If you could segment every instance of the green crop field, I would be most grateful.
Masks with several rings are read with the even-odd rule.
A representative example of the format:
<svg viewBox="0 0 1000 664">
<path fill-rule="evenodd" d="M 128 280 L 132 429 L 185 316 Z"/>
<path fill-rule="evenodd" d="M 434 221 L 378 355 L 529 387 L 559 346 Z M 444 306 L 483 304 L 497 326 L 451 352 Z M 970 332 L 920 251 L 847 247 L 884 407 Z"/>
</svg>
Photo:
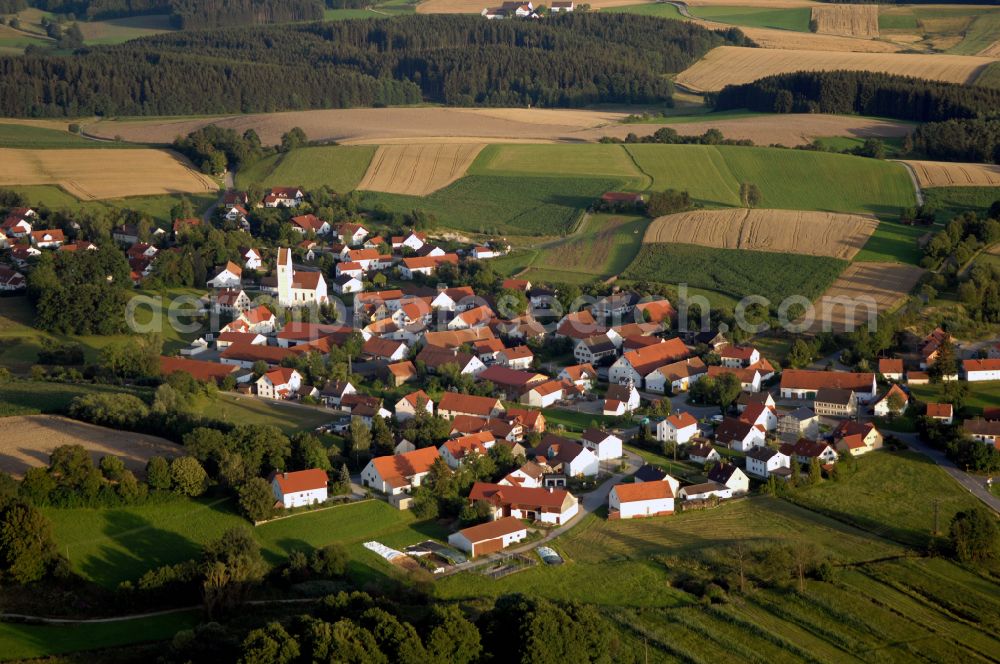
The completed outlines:
<svg viewBox="0 0 1000 664">
<path fill-rule="evenodd" d="M 218 199 L 217 193 L 191 194 L 168 194 L 153 196 L 138 196 L 98 201 L 81 201 L 55 185 L 28 185 L 4 187 L 22 194 L 27 200 L 29 205 L 35 207 L 44 206 L 56 210 L 64 209 L 76 211 L 98 210 L 110 207 L 133 210 L 147 215 L 161 227 L 168 228 L 172 221 L 170 210 L 185 198 L 189 200 L 198 215 Z"/>
<path fill-rule="evenodd" d="M 627 13 L 648 16 L 654 16 L 664 18 L 682 20 L 686 20 L 675 5 L 661 2 L 647 4 L 629 5 L 617 7 L 610 7 L 600 10 L 606 13 Z"/>
<path fill-rule="evenodd" d="M 966 400 L 964 410 L 972 414 L 980 415 L 984 408 L 1000 408 L 1000 381 L 978 381 L 969 384 L 969 394 Z M 942 384 L 928 384 L 910 386 L 911 393 L 923 402 L 937 402 L 942 400 Z"/>
<path fill-rule="evenodd" d="M 750 27 L 771 28 L 802 32 L 809 32 L 809 26 L 811 11 L 809 7 L 791 8 L 761 8 L 738 6 L 696 6 L 690 8 L 691 13 L 699 18 L 742 26 Z"/>
<path fill-rule="evenodd" d="M 58 148 L 62 149 L 81 148 L 136 148 L 144 146 L 132 144 L 89 140 L 71 132 L 51 128 L 9 123 L 0 123 L 0 147 L 7 148 L 32 149 L 43 149 Z"/>
<path fill-rule="evenodd" d="M 64 413 L 73 399 L 78 396 L 97 393 L 106 394 L 119 394 L 125 392 L 142 397 L 149 393 L 148 389 L 123 387 L 94 384 L 76 384 L 20 380 L 4 382 L 0 397 L 0 416 L 29 415 L 43 413 Z"/>
<path fill-rule="evenodd" d="M 624 188 L 635 191 L 646 189 L 650 183 L 649 178 L 639 171 L 631 157 L 621 145 L 609 144 L 510 144 L 506 145 L 490 145 L 482 150 L 469 169 L 469 175 L 500 176 L 553 176 L 619 178 L 628 180 Z"/>
<path fill-rule="evenodd" d="M 977 16 L 966 29 L 962 40 L 955 46 L 948 50 L 949 53 L 965 55 L 975 55 L 995 42 L 1000 39 L 1000 11 L 995 10 Z"/>
<path fill-rule="evenodd" d="M 252 526 L 236 514 L 233 499 L 191 499 L 168 497 L 161 502 L 124 508 L 92 509 L 67 509 L 45 508 L 44 512 L 52 521 L 56 541 L 76 572 L 85 578 L 111 588 L 123 581 L 136 579 L 148 570 L 161 565 L 178 563 L 198 555 L 203 544 L 221 536 L 226 529 Z M 310 550 L 335 542 L 344 543 L 351 557 L 351 573 L 373 578 L 390 567 L 360 545 L 365 541 L 375 539 L 390 546 L 406 546 L 430 537 L 441 538 L 444 534 L 437 524 L 416 522 L 411 512 L 397 510 L 382 501 L 368 501 L 301 514 L 253 528 L 266 560 L 273 565 L 281 563 L 292 550 Z"/>
<path fill-rule="evenodd" d="M 642 217 L 600 214 L 593 214 L 584 218 L 578 231 L 564 239 L 557 240 L 540 246 L 531 262 L 525 266 L 529 269 L 523 276 L 529 280 L 560 283 L 584 283 L 617 275 L 624 271 L 638 253 L 648 220 Z"/>
<path fill-rule="evenodd" d="M 919 549 L 928 545 L 934 526 L 934 504 L 939 504 L 940 529 L 945 529 L 956 512 L 977 506 L 979 502 L 925 456 L 915 453 L 893 453 L 880 451 L 857 458 L 857 473 L 836 482 L 824 482 L 816 486 L 805 487 L 794 493 L 794 499 L 798 504 L 852 524 L 860 528 Z"/>
<path fill-rule="evenodd" d="M 635 260 L 622 275 L 627 279 L 663 282 L 672 285 L 686 283 L 695 287 L 713 290 L 737 298 L 749 295 L 759 295 L 769 299 L 775 307 L 789 295 L 801 295 L 811 300 L 815 299 L 833 282 L 846 266 L 847 262 L 832 258 L 755 251 L 709 248 L 691 245 L 644 244 Z"/>
<path fill-rule="evenodd" d="M 1000 200 L 1000 187 L 935 187 L 924 189 L 925 201 L 937 209 L 937 222 L 943 223 L 960 214 L 967 211 L 974 211 L 980 214 L 984 212 L 995 202 Z"/>
<path fill-rule="evenodd" d="M 50 657 L 65 653 L 111 648 L 123 645 L 171 639 L 179 631 L 192 628 L 198 624 L 202 617 L 200 611 L 185 611 L 169 614 L 116 622 L 62 625 L 49 625 L 0 623 L 0 661 L 21 660 Z"/>
<path fill-rule="evenodd" d="M 885 215 L 898 214 L 900 209 L 915 204 L 913 185 L 902 166 L 895 163 L 838 154 L 781 149 L 731 146 L 659 145 L 626 145 L 641 170 L 653 178 L 653 190 L 672 189 L 686 190 L 703 205 L 714 207 L 739 205 L 738 191 L 741 182 L 754 183 L 761 189 L 764 207 L 839 212 L 864 212 Z"/>
<path fill-rule="evenodd" d="M 1000 62 L 993 62 L 983 69 L 979 76 L 975 79 L 974 83 L 980 86 L 994 88 L 1000 88 Z"/>
<path fill-rule="evenodd" d="M 854 261 L 882 262 L 897 262 L 918 265 L 922 257 L 922 253 L 918 241 L 924 234 L 934 230 L 923 226 L 908 226 L 903 224 L 882 220 L 877 228 L 861 251 L 855 256 Z"/>
<path fill-rule="evenodd" d="M 287 153 L 272 156 L 255 163 L 237 173 L 237 185 L 243 189 L 252 184 L 258 184 L 266 187 L 277 186 L 297 186 L 312 190 L 325 185 L 340 193 L 351 191 L 360 183 L 376 150 L 375 146 L 322 146 L 300 148 Z"/>
<path fill-rule="evenodd" d="M 625 178 L 614 179 L 587 177 L 516 177 L 471 175 L 425 197 L 391 194 L 365 191 L 363 200 L 366 207 L 382 206 L 391 211 L 408 212 L 414 209 L 421 209 L 435 215 L 440 225 L 464 231 L 477 233 L 523 235 L 559 235 L 569 232 L 578 221 L 583 210 L 595 202 L 604 192 L 620 188 Z"/>
</svg>

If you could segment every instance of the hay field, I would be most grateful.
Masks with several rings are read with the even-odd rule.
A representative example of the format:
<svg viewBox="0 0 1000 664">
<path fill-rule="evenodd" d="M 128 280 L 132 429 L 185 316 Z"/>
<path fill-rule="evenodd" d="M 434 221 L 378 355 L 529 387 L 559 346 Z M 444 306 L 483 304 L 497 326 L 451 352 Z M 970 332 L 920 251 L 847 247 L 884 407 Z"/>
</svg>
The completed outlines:
<svg viewBox="0 0 1000 664">
<path fill-rule="evenodd" d="M 699 210 L 656 218 L 649 226 L 643 239 L 643 243 L 683 243 L 725 249 L 737 249 L 829 257 L 850 260 L 863 248 L 878 225 L 878 219 L 870 216 L 788 210 L 740 209 L 723 210 Z"/>
<path fill-rule="evenodd" d="M 163 150 L 140 149 L 111 151 L 100 149 L 72 149 L 32 150 L 0 149 L 0 185 L 31 185 L 56 184 L 81 200 L 105 199 L 132 196 L 183 193 L 198 193 L 217 190 L 219 186 L 209 178 L 195 171 L 179 155 Z"/>
<path fill-rule="evenodd" d="M 470 109 L 419 107 L 421 108 L 338 109 L 240 115 L 214 117 L 102 120 L 85 125 L 87 133 L 102 138 L 121 136 L 125 141 L 168 144 L 176 138 L 211 124 L 224 128 L 231 128 L 241 134 L 248 129 L 254 129 L 266 145 L 280 144 L 281 135 L 294 127 L 301 127 L 310 139 L 359 144 L 381 144 L 403 139 L 426 143 L 465 137 L 473 142 L 486 142 L 497 139 L 527 141 L 580 140 L 578 134 L 589 129 L 621 121 L 629 114 L 622 112 L 566 109 Z"/>
<path fill-rule="evenodd" d="M 81 445 L 87 449 L 96 464 L 103 455 L 114 455 L 120 457 L 128 469 L 139 474 L 143 473 L 148 459 L 153 456 L 173 457 L 179 455 L 183 448 L 167 440 L 149 435 L 113 430 L 57 416 L 44 415 L 0 418 L 0 470 L 11 474 L 17 478 L 22 477 L 27 469 L 47 465 L 50 452 L 62 445 Z"/>
<path fill-rule="evenodd" d="M 918 183 L 922 187 L 937 187 L 960 186 L 964 187 L 979 186 L 1000 186 L 1000 165 L 907 160 L 902 163 L 909 166 L 917 176 Z"/>
<path fill-rule="evenodd" d="M 828 5 L 811 8 L 811 18 L 816 24 L 818 33 L 871 39 L 879 36 L 878 5 Z"/>
<path fill-rule="evenodd" d="M 845 332 L 852 313 L 855 326 L 867 324 L 870 306 L 872 302 L 879 314 L 891 309 L 909 294 L 916 285 L 924 270 L 916 266 L 894 263 L 877 263 L 855 262 L 848 266 L 816 302 L 816 317 L 812 330 L 828 329 Z M 835 303 L 835 298 L 846 298 L 857 303 L 853 310 Z"/>
<path fill-rule="evenodd" d="M 416 144 L 381 146 L 377 149 L 364 177 L 357 188 L 363 190 L 379 191 L 389 193 L 424 196 L 450 184 L 464 175 L 485 144 L 461 143 L 457 144 L 441 143 L 427 145 Z"/>
<path fill-rule="evenodd" d="M 903 51 L 908 47 L 904 44 L 879 40 L 829 34 L 789 31 L 764 28 L 740 28 L 743 32 L 762 48 L 772 49 L 870 53 L 893 53 Z"/>
<path fill-rule="evenodd" d="M 479 14 L 486 7 L 498 6 L 503 3 L 498 0 L 492 3 L 486 0 L 425 0 L 416 6 L 416 13 L 421 14 Z M 593 0 L 589 3 L 592 9 L 599 9 L 641 4 L 654 2 L 656 0 Z"/>
<path fill-rule="evenodd" d="M 974 56 L 839 52 L 821 52 L 798 50 L 781 50 L 723 46 L 712 50 L 703 58 L 678 76 L 676 82 L 695 91 L 717 91 L 728 85 L 747 83 L 769 75 L 802 71 L 858 70 L 883 72 L 955 83 L 970 83 L 992 59 Z"/>
<path fill-rule="evenodd" d="M 715 121 L 710 113 L 697 121 L 667 122 L 667 125 L 682 135 L 699 135 L 712 128 L 720 130 L 727 138 L 743 140 L 748 139 L 759 145 L 781 144 L 787 146 L 807 145 L 817 138 L 836 136 L 860 138 L 901 138 L 913 132 L 915 125 L 902 122 L 855 116 L 820 114 L 788 114 L 733 118 L 722 117 Z M 608 135 L 623 138 L 629 131 L 641 134 L 646 131 L 639 131 L 636 124 L 607 127 L 603 132 Z M 659 127 L 649 126 L 649 133 Z"/>
</svg>

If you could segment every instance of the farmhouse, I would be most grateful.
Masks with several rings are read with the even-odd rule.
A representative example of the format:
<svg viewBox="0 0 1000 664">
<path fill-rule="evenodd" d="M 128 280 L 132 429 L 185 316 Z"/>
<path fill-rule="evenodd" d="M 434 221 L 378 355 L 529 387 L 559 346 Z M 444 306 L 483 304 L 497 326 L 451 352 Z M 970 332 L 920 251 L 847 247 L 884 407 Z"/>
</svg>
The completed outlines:
<svg viewBox="0 0 1000 664">
<path fill-rule="evenodd" d="M 529 387 L 520 398 L 519 402 L 526 405 L 538 408 L 546 408 L 554 405 L 564 398 L 564 386 L 562 382 L 557 380 L 549 380 L 538 384 L 534 384 Z"/>
<path fill-rule="evenodd" d="M 680 489 L 679 497 L 685 500 L 707 500 L 711 498 L 716 498 L 721 500 L 733 497 L 733 490 L 722 484 L 712 481 L 695 485 L 691 485 Z"/>
<path fill-rule="evenodd" d="M 296 216 L 291 218 L 292 229 L 302 234 L 313 233 L 316 235 L 324 235 L 330 232 L 330 223 L 320 219 L 315 215 L 310 213 L 305 215 Z"/>
<path fill-rule="evenodd" d="M 304 200 L 304 193 L 299 189 L 292 187 L 274 187 L 265 196 L 263 200 L 264 207 L 271 208 L 276 208 L 280 207 L 293 208 L 298 206 Z"/>
<path fill-rule="evenodd" d="M 596 428 L 589 428 L 582 433 L 581 442 L 586 448 L 594 453 L 600 461 L 615 459 L 622 457 L 622 447 L 623 443 L 622 439 L 615 435 Z"/>
<path fill-rule="evenodd" d="M 711 468 L 707 476 L 709 481 L 721 484 L 731 490 L 734 495 L 741 495 L 747 493 L 749 489 L 749 478 L 741 469 L 731 462 L 726 462 L 717 464 Z"/>
<path fill-rule="evenodd" d="M 962 428 L 964 433 L 975 440 L 994 446 L 1000 450 L 1000 421 L 987 420 L 980 418 L 968 419 L 963 422 Z"/>
<path fill-rule="evenodd" d="M 215 311 L 235 316 L 249 309 L 251 305 L 251 300 L 244 290 L 240 288 L 227 289 L 216 291 L 213 301 L 213 307 Z"/>
<path fill-rule="evenodd" d="M 781 446 L 780 451 L 801 464 L 808 464 L 814 459 L 819 459 L 821 464 L 830 464 L 835 463 L 838 459 L 838 454 L 834 447 L 824 441 L 817 441 L 806 439 L 801 439 L 793 444 L 785 444 Z"/>
<path fill-rule="evenodd" d="M 65 237 L 61 229 L 50 229 L 46 230 L 33 230 L 30 234 L 32 244 L 41 249 L 48 248 L 57 248 L 65 242 Z"/>
<path fill-rule="evenodd" d="M 495 436 L 490 432 L 480 432 L 462 436 L 445 442 L 438 448 L 441 456 L 450 468 L 456 469 L 468 458 L 472 455 L 486 455 L 488 451 L 496 442 Z"/>
<path fill-rule="evenodd" d="M 652 323 L 661 324 L 665 322 L 670 322 L 676 315 L 676 311 L 670 302 L 665 299 L 637 303 L 635 310 L 641 315 L 643 320 Z"/>
<path fill-rule="evenodd" d="M 241 283 L 242 275 L 242 268 L 230 260 L 227 264 L 217 271 L 214 276 L 207 281 L 207 285 L 214 288 L 227 289 L 239 288 Z"/>
<path fill-rule="evenodd" d="M 26 280 L 23 274 L 4 265 L 0 265 L 0 291 L 14 291 L 22 289 L 26 287 Z"/>
<path fill-rule="evenodd" d="M 703 464 L 710 462 L 715 463 L 721 461 L 721 455 L 712 445 L 707 442 L 692 444 L 687 448 L 688 459 L 694 463 Z"/>
<path fill-rule="evenodd" d="M 660 367 L 649 374 L 645 378 L 645 387 L 647 391 L 659 394 L 665 394 L 668 390 L 672 393 L 677 393 L 689 390 L 691 386 L 707 374 L 708 369 L 700 358 L 694 357 Z"/>
<path fill-rule="evenodd" d="M 782 373 L 780 386 L 781 398 L 786 399 L 815 399 L 818 391 L 824 388 L 829 388 L 854 391 L 859 403 L 867 403 L 875 397 L 876 391 L 876 377 L 874 373 L 855 373 L 843 372 L 787 369 Z"/>
<path fill-rule="evenodd" d="M 971 360 L 963 360 L 962 365 L 963 375 L 968 382 L 989 381 L 1000 380 L 1000 359 L 975 359 Z"/>
<path fill-rule="evenodd" d="M 551 489 L 501 485 L 477 482 L 473 486 L 469 496 L 470 504 L 483 499 L 493 507 L 493 517 L 497 519 L 507 516 L 555 525 L 565 524 L 579 512 L 579 504 L 575 496 L 562 489 Z"/>
<path fill-rule="evenodd" d="M 836 449 L 841 452 L 846 452 L 854 456 L 858 456 L 882 447 L 884 437 L 871 422 L 860 423 L 849 420 L 845 420 L 838 425 L 832 436 Z"/>
<path fill-rule="evenodd" d="M 458 256 L 455 254 L 445 254 L 440 256 L 432 256 L 403 258 L 400 267 L 400 277 L 403 279 L 413 279 L 416 274 L 428 275 L 432 274 L 441 263 L 458 264 Z"/>
<path fill-rule="evenodd" d="M 927 369 L 937 360 L 940 355 L 940 350 L 942 346 L 952 342 L 952 336 L 939 327 L 925 337 L 920 348 L 920 369 Z"/>
<path fill-rule="evenodd" d="M 577 387 L 587 391 L 591 390 L 598 377 L 597 372 L 591 364 L 587 363 L 564 367 L 558 375 L 558 378 L 571 383 Z"/>
<path fill-rule="evenodd" d="M 764 446 L 766 436 L 764 427 L 730 417 L 726 417 L 716 430 L 715 439 L 717 444 L 724 445 L 734 450 L 746 452 L 756 447 Z"/>
<path fill-rule="evenodd" d="M 356 388 L 348 381 L 334 380 L 336 381 L 328 381 L 321 391 L 320 395 L 328 407 L 339 406 L 344 398 L 350 395 L 357 394 Z"/>
<path fill-rule="evenodd" d="M 555 334 L 556 338 L 568 338 L 579 340 L 604 333 L 607 329 L 597 323 L 592 313 L 588 309 L 567 314 L 558 323 Z M 538 299 L 540 304 L 545 302 L 545 296 L 539 294 Z M 536 297 L 532 295 L 532 306 L 536 307 L 535 301 Z"/>
<path fill-rule="evenodd" d="M 277 347 L 253 344 L 245 342 L 233 343 L 220 354 L 220 363 L 228 364 L 247 369 L 251 369 L 256 362 L 262 361 L 272 367 L 278 366 L 282 360 L 292 355 L 290 350 Z"/>
<path fill-rule="evenodd" d="M 670 482 L 664 481 L 645 482 L 634 484 L 620 484 L 613 487 L 609 495 L 609 519 L 627 519 L 654 516 L 663 516 L 673 514 L 674 510 L 674 495 Z"/>
<path fill-rule="evenodd" d="M 819 389 L 816 393 L 814 401 L 814 409 L 817 415 L 844 418 L 854 417 L 858 411 L 858 399 L 856 393 L 851 390 L 825 387 Z"/>
<path fill-rule="evenodd" d="M 761 358 L 759 351 L 753 347 L 729 345 L 719 350 L 719 354 L 722 366 L 733 368 L 745 368 L 759 361 Z"/>
<path fill-rule="evenodd" d="M 301 471 L 275 473 L 272 477 L 272 489 L 276 501 L 287 509 L 326 502 L 328 495 L 328 477 L 326 472 L 321 469 L 310 469 Z"/>
<path fill-rule="evenodd" d="M 521 541 L 527 537 L 527 528 L 521 520 L 513 517 L 504 517 L 496 520 L 464 529 L 452 534 L 448 538 L 448 543 L 458 549 L 469 553 L 472 558 L 496 552 L 506 548 L 511 545 Z"/>
<path fill-rule="evenodd" d="M 373 458 L 361 473 L 362 485 L 390 495 L 397 495 L 404 492 L 410 492 L 412 488 L 419 486 L 421 481 L 436 460 L 440 458 L 438 450 L 432 446 L 406 453 L 383 456 Z"/>
<path fill-rule="evenodd" d="M 445 392 L 440 399 L 438 406 L 438 415 L 447 419 L 452 419 L 459 415 L 467 415 L 488 418 L 501 416 L 506 411 L 502 403 L 498 398 L 483 397 L 452 392 Z"/>
<path fill-rule="evenodd" d="M 926 417 L 936 420 L 949 425 L 953 423 L 953 408 L 952 404 L 944 403 L 926 403 Z"/>
<path fill-rule="evenodd" d="M 397 362 L 406 358 L 409 349 L 406 344 L 398 341 L 393 341 L 377 337 L 372 337 L 365 342 L 362 347 L 362 355 L 368 359 L 377 360 L 383 360 L 389 362 Z"/>
<path fill-rule="evenodd" d="M 884 417 L 890 415 L 898 415 L 906 412 L 909 404 L 909 396 L 898 384 L 893 384 L 886 393 L 876 400 L 872 409 L 873 414 L 877 417 Z M 900 400 L 901 406 L 899 410 L 894 412 L 892 409 L 891 399 L 896 399 Z"/>
<path fill-rule="evenodd" d="M 426 393 L 422 390 L 418 390 L 401 397 L 396 403 L 394 409 L 395 417 L 398 422 L 402 422 L 408 419 L 414 418 L 420 409 L 428 415 L 433 415 L 434 411 L 434 403 Z"/>
<path fill-rule="evenodd" d="M 626 384 L 613 384 L 609 386 L 605 394 L 605 399 L 604 408 L 605 414 L 620 415 L 633 411 L 638 408 L 641 402 L 640 395 L 634 384 L 630 381 Z"/>
<path fill-rule="evenodd" d="M 793 441 L 803 438 L 815 439 L 819 437 L 819 418 L 813 410 L 806 407 L 801 407 L 779 417 L 777 431 L 779 436 L 784 439 Z"/>
<path fill-rule="evenodd" d="M 878 365 L 878 372 L 887 380 L 894 381 L 898 381 L 902 380 L 904 372 L 903 360 L 894 358 L 880 358 Z"/>
<path fill-rule="evenodd" d="M 260 377 L 255 384 L 257 396 L 273 399 L 283 399 L 296 395 L 302 383 L 302 376 L 294 369 L 284 367 L 268 372 Z"/>
<path fill-rule="evenodd" d="M 658 368 L 685 358 L 690 354 L 684 343 L 678 338 L 674 338 L 662 343 L 627 352 L 612 365 L 609 371 L 609 383 L 623 384 L 630 380 L 641 385 L 644 378 Z"/>
<path fill-rule="evenodd" d="M 566 477 L 576 477 L 580 476 L 589 477 L 596 476 L 599 472 L 599 460 L 595 453 L 574 440 L 551 434 L 547 434 L 543 438 L 541 443 L 533 451 L 533 455 L 538 459 L 542 459 L 548 465 L 558 472 L 562 472 Z"/>
<path fill-rule="evenodd" d="M 7 236 L 15 239 L 24 237 L 31 233 L 33 221 L 37 221 L 37 213 L 31 208 L 20 207 L 9 210 L 4 220 L 0 226 L 0 230 Z"/>
<path fill-rule="evenodd" d="M 458 367 L 460 374 L 466 374 L 477 377 L 486 370 L 485 365 L 474 355 L 456 350 L 438 347 L 426 344 L 416 357 L 417 363 L 422 362 L 430 373 L 436 373 L 443 365 L 454 365 Z"/>
<path fill-rule="evenodd" d="M 786 476 L 790 475 L 790 460 L 789 456 L 777 450 L 765 447 L 757 447 L 746 454 L 746 472 L 766 480 L 772 475 Z"/>
<path fill-rule="evenodd" d="M 670 442 L 678 444 L 685 444 L 698 434 L 698 422 L 689 412 L 678 412 L 667 417 L 657 424 L 656 431 L 656 439 L 665 442 Z"/>
<path fill-rule="evenodd" d="M 603 360 L 616 357 L 618 348 L 611 338 L 605 332 L 601 334 L 585 338 L 578 341 L 574 348 L 574 356 L 578 363 L 597 364 Z"/>
<path fill-rule="evenodd" d="M 511 348 L 505 348 L 499 351 L 496 356 L 496 361 L 503 366 L 515 369 L 522 369 L 526 370 L 531 367 L 534 359 L 534 353 L 526 346 L 522 345 Z"/>
</svg>

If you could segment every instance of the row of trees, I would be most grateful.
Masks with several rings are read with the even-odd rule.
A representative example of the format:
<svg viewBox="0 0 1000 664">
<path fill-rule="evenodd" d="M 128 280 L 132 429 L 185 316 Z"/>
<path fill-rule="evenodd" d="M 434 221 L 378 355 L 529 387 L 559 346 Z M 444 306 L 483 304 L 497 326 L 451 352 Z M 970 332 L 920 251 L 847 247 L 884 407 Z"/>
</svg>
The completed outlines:
<svg viewBox="0 0 1000 664">
<path fill-rule="evenodd" d="M 136 40 L 122 45 L 89 49 L 75 56 L 30 56 L 0 60 L 0 114 L 9 116 L 170 115 L 406 104 L 427 100 L 455 105 L 580 106 L 596 102 L 661 103 L 669 98 L 673 87 L 663 74 L 682 70 L 717 45 L 746 43 L 741 31 L 712 32 L 692 24 L 624 14 L 602 15 L 583 13 L 549 18 L 545 21 L 484 21 L 478 16 L 412 16 L 383 21 L 351 21 L 261 27 L 248 30 L 209 30 L 177 33 Z M 601 58 L 593 57 L 594 44 L 601 44 Z"/>
</svg>

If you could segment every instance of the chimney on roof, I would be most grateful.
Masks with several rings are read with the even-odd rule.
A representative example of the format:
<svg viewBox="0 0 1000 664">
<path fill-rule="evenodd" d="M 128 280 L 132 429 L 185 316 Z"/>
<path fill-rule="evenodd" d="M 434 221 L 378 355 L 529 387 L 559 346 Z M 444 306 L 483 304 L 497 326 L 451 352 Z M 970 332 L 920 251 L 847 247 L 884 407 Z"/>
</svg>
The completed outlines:
<svg viewBox="0 0 1000 664">
<path fill-rule="evenodd" d="M 548 489 L 550 494 L 553 493 L 554 489 L 552 486 L 549 486 Z"/>
</svg>

